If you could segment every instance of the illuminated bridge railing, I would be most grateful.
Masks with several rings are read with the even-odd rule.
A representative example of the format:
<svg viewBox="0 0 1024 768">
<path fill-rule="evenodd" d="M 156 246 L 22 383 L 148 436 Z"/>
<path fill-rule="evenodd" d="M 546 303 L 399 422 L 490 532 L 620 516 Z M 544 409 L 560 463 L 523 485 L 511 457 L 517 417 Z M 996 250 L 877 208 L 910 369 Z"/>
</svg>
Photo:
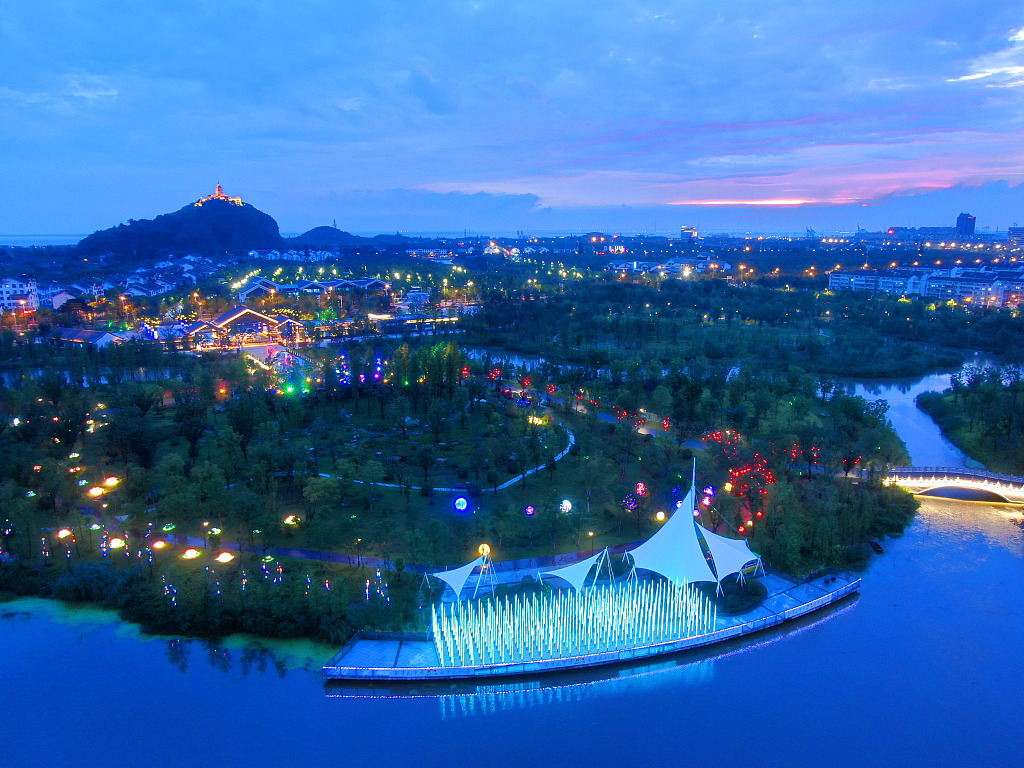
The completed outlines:
<svg viewBox="0 0 1024 768">
<path fill-rule="evenodd" d="M 905 467 L 892 467 L 888 473 L 891 478 L 915 479 L 944 481 L 957 480 L 973 481 L 998 484 L 1024 490 L 1024 477 L 992 472 L 985 470 L 960 467 Z"/>
</svg>

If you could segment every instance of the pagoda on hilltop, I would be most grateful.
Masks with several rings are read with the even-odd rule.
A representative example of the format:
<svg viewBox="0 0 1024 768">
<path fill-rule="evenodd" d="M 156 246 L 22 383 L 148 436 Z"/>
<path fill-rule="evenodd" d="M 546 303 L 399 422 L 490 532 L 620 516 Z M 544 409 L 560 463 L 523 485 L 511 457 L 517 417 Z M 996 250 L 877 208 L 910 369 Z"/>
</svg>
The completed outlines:
<svg viewBox="0 0 1024 768">
<path fill-rule="evenodd" d="M 212 195 L 200 198 L 194 205 L 197 207 L 202 207 L 206 202 L 214 200 L 221 200 L 236 205 L 241 206 L 245 205 L 240 197 L 230 197 L 225 195 L 219 182 L 216 186 L 215 191 Z"/>
</svg>

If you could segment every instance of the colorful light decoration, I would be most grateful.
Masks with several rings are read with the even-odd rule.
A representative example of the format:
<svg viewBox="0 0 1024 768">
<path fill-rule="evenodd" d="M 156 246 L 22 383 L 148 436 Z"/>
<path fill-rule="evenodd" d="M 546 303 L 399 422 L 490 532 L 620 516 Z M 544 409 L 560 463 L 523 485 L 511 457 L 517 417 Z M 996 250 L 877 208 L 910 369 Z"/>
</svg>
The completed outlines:
<svg viewBox="0 0 1024 768">
<path fill-rule="evenodd" d="M 114 487 L 120 483 L 120 479 L 115 476 L 110 476 L 105 478 L 103 484 L 108 487 Z"/>
<path fill-rule="evenodd" d="M 225 564 L 230 562 L 235 559 L 235 555 L 227 551 L 223 551 L 218 554 L 214 559 L 218 562 Z"/>
<path fill-rule="evenodd" d="M 299 517 L 293 514 L 289 514 L 283 521 L 285 525 L 296 526 L 302 521 Z"/>
<path fill-rule="evenodd" d="M 151 548 L 158 550 L 165 548 L 168 544 L 164 541 L 160 540 L 152 541 Z"/>
<path fill-rule="evenodd" d="M 107 492 L 105 488 L 98 486 L 94 486 L 87 491 L 88 495 L 95 498 L 100 496 Z"/>
<path fill-rule="evenodd" d="M 525 514 L 528 516 L 533 516 L 535 513 L 535 507 L 532 505 L 528 505 L 525 509 Z"/>
<path fill-rule="evenodd" d="M 199 550 L 194 548 L 187 548 L 182 554 L 182 558 L 190 560 L 198 558 L 201 554 Z"/>
<path fill-rule="evenodd" d="M 644 496 L 647 492 L 647 488 L 644 482 L 637 482 L 635 490 L 637 496 Z"/>
<path fill-rule="evenodd" d="M 573 506 L 570 500 L 564 498 L 560 504 L 560 510 L 563 514 L 567 514 L 572 511 Z"/>
<path fill-rule="evenodd" d="M 71 529 L 63 528 L 57 532 L 57 537 L 60 539 L 64 539 L 72 535 Z"/>
<path fill-rule="evenodd" d="M 560 658 L 633 648 L 704 634 L 714 630 L 717 612 L 713 604 L 700 591 L 666 582 L 632 582 L 620 586 L 588 590 L 584 593 L 559 591 L 548 595 L 509 599 L 505 596 L 492 603 L 452 603 L 432 607 L 431 621 L 433 638 L 442 666 L 448 667 Z"/>
<path fill-rule="evenodd" d="M 163 532 L 170 532 L 176 530 L 176 525 L 172 523 L 165 523 L 162 527 Z"/>
<path fill-rule="evenodd" d="M 709 486 L 704 487 L 703 492 L 705 496 L 713 497 L 715 493 L 715 490 L 713 486 L 709 485 Z"/>
<path fill-rule="evenodd" d="M 112 549 L 117 549 L 124 548 L 126 544 L 123 538 L 117 537 L 112 537 L 109 542 L 109 547 Z"/>
<path fill-rule="evenodd" d="M 468 501 L 464 497 L 460 497 L 455 500 L 454 505 L 456 510 L 461 512 L 465 511 L 468 507 Z"/>
</svg>

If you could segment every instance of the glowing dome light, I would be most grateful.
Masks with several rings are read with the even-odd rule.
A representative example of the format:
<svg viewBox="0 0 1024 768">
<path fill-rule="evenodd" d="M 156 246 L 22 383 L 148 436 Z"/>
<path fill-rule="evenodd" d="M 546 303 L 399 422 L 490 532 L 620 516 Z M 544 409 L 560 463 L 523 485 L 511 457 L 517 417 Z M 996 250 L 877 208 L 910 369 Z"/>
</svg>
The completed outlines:
<svg viewBox="0 0 1024 768">
<path fill-rule="evenodd" d="M 72 534 L 71 530 L 66 528 L 62 528 L 57 532 L 57 536 L 60 540 L 66 538 Z"/>
<path fill-rule="evenodd" d="M 301 521 L 299 517 L 293 514 L 290 514 L 283 520 L 284 524 L 293 526 L 298 525 L 300 521 Z"/>
<path fill-rule="evenodd" d="M 219 535 L 222 533 L 222 529 L 221 529 L 217 527 L 211 527 L 209 530 L 210 534 L 215 535 Z"/>
<path fill-rule="evenodd" d="M 454 504 L 456 509 L 461 512 L 466 510 L 468 507 L 468 503 L 466 499 L 462 497 L 456 499 Z"/>
<path fill-rule="evenodd" d="M 218 554 L 215 558 L 216 561 L 222 563 L 226 563 L 230 562 L 235 559 L 235 555 L 227 551 L 223 551 Z"/>
<path fill-rule="evenodd" d="M 152 541 L 151 548 L 153 549 L 157 549 L 157 550 L 165 548 L 167 545 L 165 541 L 160 540 Z"/>
<path fill-rule="evenodd" d="M 117 476 L 110 476 L 105 478 L 103 484 L 108 487 L 113 487 L 119 484 L 120 480 Z"/>
<path fill-rule="evenodd" d="M 162 527 L 163 532 L 168 532 L 172 531 L 176 529 L 176 525 L 172 523 L 165 523 Z"/>
<path fill-rule="evenodd" d="M 570 513 L 573 507 L 571 501 L 565 498 L 560 505 L 560 511 L 563 513 Z"/>
<path fill-rule="evenodd" d="M 491 553 L 491 549 L 488 543 L 482 543 L 478 548 L 478 553 L 482 556 L 487 556 Z"/>
<path fill-rule="evenodd" d="M 93 523 L 89 525 L 90 530 L 99 530 L 103 527 L 97 523 Z"/>
<path fill-rule="evenodd" d="M 659 510 L 656 514 L 656 520 L 659 522 L 663 522 L 666 518 L 665 512 Z"/>
<path fill-rule="evenodd" d="M 188 548 L 182 553 L 182 558 L 187 559 L 194 559 L 200 556 L 199 550 L 192 548 Z"/>
<path fill-rule="evenodd" d="M 99 486 L 95 486 L 90 488 L 87 493 L 92 497 L 98 497 L 102 495 L 106 492 L 104 488 Z"/>
<path fill-rule="evenodd" d="M 110 549 L 117 549 L 125 547 L 125 541 L 119 537 L 115 537 L 110 539 L 109 544 Z"/>
</svg>

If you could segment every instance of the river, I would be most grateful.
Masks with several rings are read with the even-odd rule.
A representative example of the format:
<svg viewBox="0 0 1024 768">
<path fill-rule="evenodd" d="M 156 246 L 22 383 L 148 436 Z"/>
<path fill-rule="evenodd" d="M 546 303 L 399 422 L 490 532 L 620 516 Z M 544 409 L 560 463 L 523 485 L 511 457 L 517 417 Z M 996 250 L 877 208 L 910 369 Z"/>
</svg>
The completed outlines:
<svg viewBox="0 0 1024 768">
<path fill-rule="evenodd" d="M 227 648 L 141 637 L 103 612 L 64 609 L 39 600 L 0 605 L 0 653 L 6 664 L 0 695 L 0 754 L 5 765 L 166 766 L 197 762 L 214 766 L 345 764 L 403 766 L 451 766 L 475 763 L 517 766 L 581 765 L 692 766 L 1004 766 L 1019 764 L 1024 696 L 1024 591 L 1024 543 L 1018 512 L 984 504 L 929 499 L 903 538 L 885 542 L 886 554 L 871 561 L 859 597 L 800 626 L 642 670 L 611 670 L 605 678 L 583 682 L 564 678 L 527 682 L 501 692 L 394 697 L 323 687 L 316 669 L 327 649 L 302 644 L 257 651 L 237 639 Z M 883 385 L 872 397 L 884 397 L 916 463 L 944 463 L 931 450 L 927 416 L 902 405 L 917 385 Z"/>
</svg>

